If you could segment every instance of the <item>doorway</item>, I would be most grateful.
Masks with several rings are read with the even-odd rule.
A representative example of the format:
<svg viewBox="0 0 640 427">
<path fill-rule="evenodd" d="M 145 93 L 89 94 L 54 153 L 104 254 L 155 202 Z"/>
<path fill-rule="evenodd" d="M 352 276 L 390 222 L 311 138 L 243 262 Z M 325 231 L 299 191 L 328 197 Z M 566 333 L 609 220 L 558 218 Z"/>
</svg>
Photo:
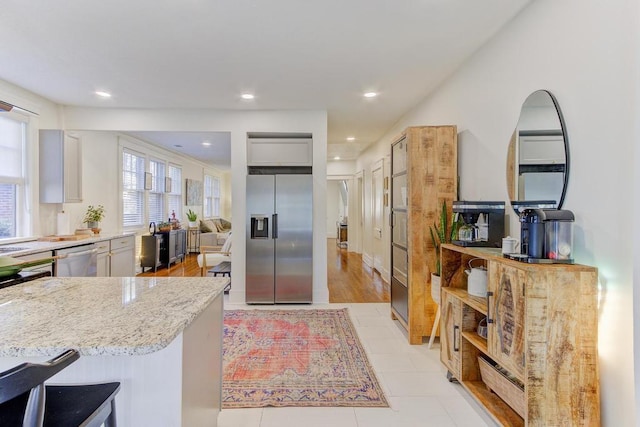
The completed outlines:
<svg viewBox="0 0 640 427">
<path fill-rule="evenodd" d="M 369 182 L 365 181 L 364 171 L 360 171 L 351 176 L 327 176 L 327 271 L 329 294 L 329 300 L 333 303 L 361 303 L 390 302 L 389 286 L 372 266 L 370 242 L 367 247 L 367 255 L 368 263 L 363 261 L 364 240 L 370 241 L 371 220 L 365 221 L 365 215 L 371 217 L 370 209 L 372 205 L 365 202 L 365 188 L 370 189 Z M 347 245 L 340 245 L 338 220 L 343 212 L 347 214 L 343 218 L 347 228 Z M 340 182 L 346 183 L 346 197 L 344 193 L 340 193 Z M 339 206 L 346 198 L 347 204 L 344 209 Z M 382 177 L 379 184 L 382 185 Z"/>
<path fill-rule="evenodd" d="M 371 191 L 372 197 L 371 204 L 372 202 L 372 252 L 373 268 L 382 274 L 383 270 L 384 260 L 383 229 L 384 225 L 383 210 L 383 160 L 380 160 L 374 164 L 372 171 L 372 187 Z"/>
</svg>

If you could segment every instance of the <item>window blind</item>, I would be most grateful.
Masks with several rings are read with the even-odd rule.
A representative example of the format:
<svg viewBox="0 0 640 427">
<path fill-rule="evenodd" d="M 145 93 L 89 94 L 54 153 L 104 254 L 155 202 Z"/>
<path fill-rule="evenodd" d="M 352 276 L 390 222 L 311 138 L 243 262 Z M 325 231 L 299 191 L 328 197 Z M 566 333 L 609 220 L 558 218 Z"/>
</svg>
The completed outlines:
<svg viewBox="0 0 640 427">
<path fill-rule="evenodd" d="M 145 158 L 127 150 L 123 151 L 123 165 L 122 169 L 123 173 L 122 181 L 123 219 L 123 227 L 142 226 L 144 202 L 144 184 Z"/>
</svg>

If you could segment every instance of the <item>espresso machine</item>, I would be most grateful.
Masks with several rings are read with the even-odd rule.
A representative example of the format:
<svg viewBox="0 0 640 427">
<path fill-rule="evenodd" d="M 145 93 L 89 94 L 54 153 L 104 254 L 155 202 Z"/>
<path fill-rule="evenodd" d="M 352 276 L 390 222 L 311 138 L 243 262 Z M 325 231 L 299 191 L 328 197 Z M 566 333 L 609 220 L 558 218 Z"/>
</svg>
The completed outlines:
<svg viewBox="0 0 640 427">
<path fill-rule="evenodd" d="M 573 263 L 573 229 L 574 215 L 570 210 L 547 209 L 524 209 L 518 217 L 521 224 L 521 254 L 507 254 L 506 257 L 530 263 Z"/>
<path fill-rule="evenodd" d="M 453 201 L 452 213 L 460 215 L 464 223 L 459 227 L 457 236 L 452 239 L 452 243 L 460 246 L 471 247 L 501 247 L 502 241 L 504 234 L 505 208 L 505 202 L 501 201 Z"/>
</svg>

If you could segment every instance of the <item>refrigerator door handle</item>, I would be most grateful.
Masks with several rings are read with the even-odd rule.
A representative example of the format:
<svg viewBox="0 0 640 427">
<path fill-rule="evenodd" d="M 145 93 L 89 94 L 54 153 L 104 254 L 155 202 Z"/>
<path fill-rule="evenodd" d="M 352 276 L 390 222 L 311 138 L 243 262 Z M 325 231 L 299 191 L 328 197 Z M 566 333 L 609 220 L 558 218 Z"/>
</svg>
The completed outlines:
<svg viewBox="0 0 640 427">
<path fill-rule="evenodd" d="M 277 239 L 278 237 L 278 214 L 273 214 L 272 217 L 272 228 L 273 226 L 272 237 L 273 239 Z"/>
</svg>

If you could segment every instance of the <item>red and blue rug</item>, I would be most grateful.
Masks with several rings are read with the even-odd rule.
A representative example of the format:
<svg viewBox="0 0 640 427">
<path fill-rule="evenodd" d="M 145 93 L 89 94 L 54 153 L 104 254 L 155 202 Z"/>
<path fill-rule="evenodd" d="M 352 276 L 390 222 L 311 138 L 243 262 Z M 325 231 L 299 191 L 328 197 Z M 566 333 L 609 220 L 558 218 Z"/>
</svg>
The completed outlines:
<svg viewBox="0 0 640 427">
<path fill-rule="evenodd" d="M 369 363 L 346 309 L 319 310 L 315 309 L 281 310 L 257 310 L 225 310 L 224 319 L 223 365 L 223 408 L 245 408 L 275 406 L 312 406 L 387 407 L 388 403 Z"/>
</svg>

